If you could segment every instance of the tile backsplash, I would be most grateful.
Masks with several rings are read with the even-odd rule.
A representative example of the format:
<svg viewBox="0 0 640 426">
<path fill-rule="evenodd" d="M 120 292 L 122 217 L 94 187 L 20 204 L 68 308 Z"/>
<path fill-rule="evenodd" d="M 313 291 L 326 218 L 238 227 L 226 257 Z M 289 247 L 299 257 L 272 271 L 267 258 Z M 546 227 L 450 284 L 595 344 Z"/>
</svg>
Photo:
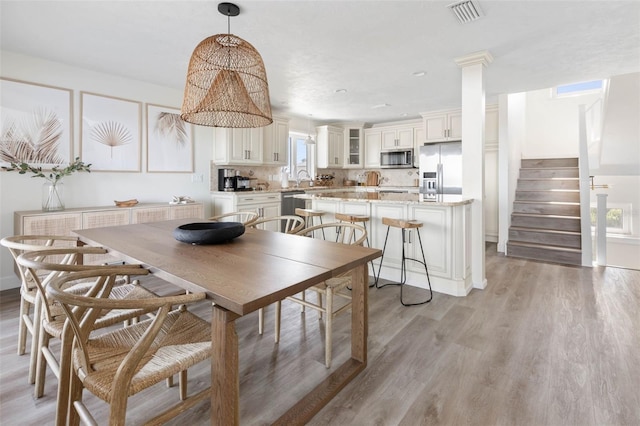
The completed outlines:
<svg viewBox="0 0 640 426">
<path fill-rule="evenodd" d="M 333 185 L 342 187 L 344 180 L 351 180 L 358 181 L 358 176 L 373 170 L 380 172 L 381 176 L 380 186 L 418 186 L 418 181 L 419 173 L 418 169 L 413 168 L 409 169 L 317 169 L 317 175 L 329 174 L 334 176 Z M 230 166 L 227 168 L 232 168 L 239 171 L 241 176 L 252 178 L 251 185 L 254 188 L 259 183 L 267 187 L 267 189 L 281 189 L 281 179 L 280 179 L 282 167 L 278 166 Z M 226 167 L 224 166 L 216 166 L 212 161 L 211 165 L 210 182 L 210 189 L 217 192 L 218 186 L 218 169 Z M 290 186 L 295 186 L 295 180 L 290 181 Z"/>
</svg>

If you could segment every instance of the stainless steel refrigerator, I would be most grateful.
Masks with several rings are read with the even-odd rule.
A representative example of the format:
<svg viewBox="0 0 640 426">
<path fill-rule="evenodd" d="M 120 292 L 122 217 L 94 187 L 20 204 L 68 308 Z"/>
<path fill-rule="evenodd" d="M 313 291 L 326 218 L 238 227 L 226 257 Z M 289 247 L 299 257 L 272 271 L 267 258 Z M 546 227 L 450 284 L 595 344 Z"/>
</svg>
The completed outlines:
<svg viewBox="0 0 640 426">
<path fill-rule="evenodd" d="M 446 142 L 430 144 L 426 144 L 420 147 L 419 157 L 420 191 L 428 197 L 434 197 L 439 194 L 462 194 L 462 141 L 454 141 L 452 142 Z"/>
</svg>

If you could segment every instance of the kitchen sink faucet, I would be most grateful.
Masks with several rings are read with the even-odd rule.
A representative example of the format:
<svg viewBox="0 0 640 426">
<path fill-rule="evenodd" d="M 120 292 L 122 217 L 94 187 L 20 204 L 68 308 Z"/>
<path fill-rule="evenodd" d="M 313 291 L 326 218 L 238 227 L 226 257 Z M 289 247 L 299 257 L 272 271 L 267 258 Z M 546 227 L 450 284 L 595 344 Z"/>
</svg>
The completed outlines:
<svg viewBox="0 0 640 426">
<path fill-rule="evenodd" d="M 299 187 L 302 180 L 301 176 L 303 174 L 307 175 L 306 176 L 306 180 L 310 181 L 312 180 L 310 175 L 306 169 L 302 169 L 297 172 L 296 186 Z"/>
</svg>

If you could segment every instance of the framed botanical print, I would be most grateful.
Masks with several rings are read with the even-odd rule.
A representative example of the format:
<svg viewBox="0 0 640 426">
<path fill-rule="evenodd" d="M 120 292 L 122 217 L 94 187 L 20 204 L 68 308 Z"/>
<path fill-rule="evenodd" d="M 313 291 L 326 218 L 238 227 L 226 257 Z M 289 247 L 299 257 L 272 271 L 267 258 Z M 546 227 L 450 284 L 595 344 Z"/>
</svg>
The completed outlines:
<svg viewBox="0 0 640 426">
<path fill-rule="evenodd" d="M 0 165 L 5 166 L 12 162 L 16 163 L 23 162 L 48 169 L 55 166 L 69 163 L 73 157 L 73 90 L 5 78 L 0 78 Z"/>
<path fill-rule="evenodd" d="M 190 173 L 194 171 L 194 150 L 192 125 L 180 119 L 180 109 L 157 105 L 147 104 L 146 116 L 147 130 L 147 172 L 175 172 Z"/>
<path fill-rule="evenodd" d="M 92 171 L 108 171 L 139 172 L 141 168 L 141 114 L 142 106 L 140 102 L 85 92 L 81 92 L 81 157 L 83 162 L 92 164 Z"/>
</svg>

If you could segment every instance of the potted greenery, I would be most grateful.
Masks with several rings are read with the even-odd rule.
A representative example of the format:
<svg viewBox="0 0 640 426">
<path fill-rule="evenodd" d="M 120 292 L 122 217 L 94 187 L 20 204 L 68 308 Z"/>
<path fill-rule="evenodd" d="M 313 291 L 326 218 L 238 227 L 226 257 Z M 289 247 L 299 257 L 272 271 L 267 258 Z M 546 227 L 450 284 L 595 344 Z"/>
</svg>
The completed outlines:
<svg viewBox="0 0 640 426">
<path fill-rule="evenodd" d="M 19 174 L 24 174 L 28 172 L 34 173 L 32 177 L 41 177 L 47 180 L 43 186 L 43 190 L 42 207 L 43 211 L 53 211 L 64 210 L 63 189 L 62 178 L 70 175 L 75 172 L 83 171 L 90 172 L 91 164 L 84 164 L 77 156 L 74 161 L 64 168 L 60 170 L 59 166 L 55 166 L 48 172 L 42 170 L 42 167 L 34 167 L 24 162 L 18 163 L 11 162 L 9 167 L 1 167 L 7 171 L 18 171 Z"/>
</svg>

